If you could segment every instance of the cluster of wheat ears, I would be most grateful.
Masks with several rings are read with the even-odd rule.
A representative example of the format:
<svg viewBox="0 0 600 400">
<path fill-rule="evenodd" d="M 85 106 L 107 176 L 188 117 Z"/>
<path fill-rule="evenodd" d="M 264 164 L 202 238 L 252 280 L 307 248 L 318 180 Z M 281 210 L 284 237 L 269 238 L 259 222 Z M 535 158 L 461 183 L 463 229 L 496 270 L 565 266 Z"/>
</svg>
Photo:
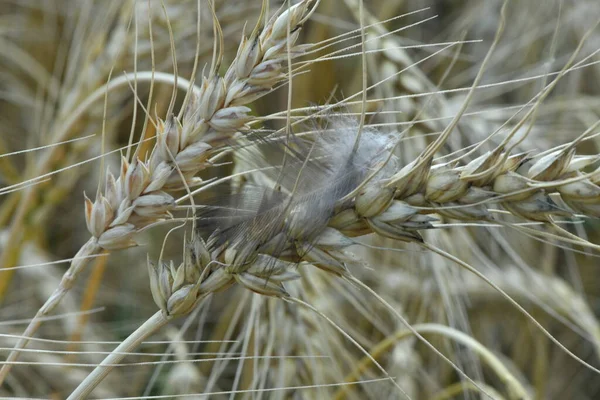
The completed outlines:
<svg viewBox="0 0 600 400">
<path fill-rule="evenodd" d="M 447 9 L 438 2 L 376 0 L 252 2 L 213 0 L 100 2 L 2 0 L 0 27 L 0 132 L 0 302 L 0 396 L 38 398 L 285 398 L 302 399 L 463 398 L 526 399 L 592 398 L 600 392 L 600 325 L 593 302 L 598 293 L 600 190 L 597 42 L 600 8 L 592 1 L 509 2 L 469 2 Z"/>
</svg>

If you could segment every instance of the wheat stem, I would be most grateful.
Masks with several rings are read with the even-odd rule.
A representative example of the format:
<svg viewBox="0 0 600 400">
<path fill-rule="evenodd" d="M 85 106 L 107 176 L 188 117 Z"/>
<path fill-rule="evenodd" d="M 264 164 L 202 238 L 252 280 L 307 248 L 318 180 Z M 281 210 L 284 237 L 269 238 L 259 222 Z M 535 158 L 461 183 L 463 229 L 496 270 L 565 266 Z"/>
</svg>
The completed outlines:
<svg viewBox="0 0 600 400">
<path fill-rule="evenodd" d="M 96 240 L 92 238 L 82 247 L 73 259 L 69 268 L 62 278 L 59 286 L 47 300 L 32 319 L 21 337 L 7 358 L 6 362 L 0 370 L 0 386 L 9 373 L 12 366 L 11 362 L 16 361 L 20 354 L 20 350 L 26 347 L 30 339 L 36 332 L 42 324 L 42 318 L 55 309 L 62 299 L 72 286 L 76 278 L 89 262 L 93 255 L 99 254 L 101 249 L 97 244 Z"/>
<path fill-rule="evenodd" d="M 86 398 L 93 390 L 125 356 L 129 352 L 133 351 L 136 348 L 146 339 L 168 323 L 171 318 L 164 315 L 163 311 L 158 311 L 153 315 L 129 336 L 88 375 L 70 395 L 67 400 L 73 400 Z"/>
<path fill-rule="evenodd" d="M 106 264 L 108 260 L 106 256 L 95 258 L 92 269 L 80 308 L 83 313 L 78 317 L 77 326 L 70 336 L 69 341 L 73 343 L 68 346 L 67 350 L 72 351 L 76 351 L 78 347 L 84 330 L 89 318 L 89 314 L 85 311 L 89 311 L 93 305 L 101 285 L 100 285 L 106 269 Z"/>
</svg>

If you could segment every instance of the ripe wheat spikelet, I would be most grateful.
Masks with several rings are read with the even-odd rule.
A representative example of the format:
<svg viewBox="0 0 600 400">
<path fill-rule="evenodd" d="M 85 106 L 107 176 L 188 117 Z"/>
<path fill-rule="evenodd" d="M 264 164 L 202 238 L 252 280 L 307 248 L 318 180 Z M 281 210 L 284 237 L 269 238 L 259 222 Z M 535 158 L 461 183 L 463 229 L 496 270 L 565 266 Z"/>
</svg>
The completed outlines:
<svg viewBox="0 0 600 400">
<path fill-rule="evenodd" d="M 265 137 L 263 131 L 249 128 L 246 108 L 233 102 L 224 116 L 207 99 L 227 102 L 226 88 L 242 87 L 236 58 L 222 80 L 211 72 L 199 89 L 192 91 L 178 118 L 169 110 L 163 122 L 156 117 L 157 144 L 147 157 L 141 152 L 123 160 L 118 178 L 101 171 L 103 191 L 86 203 L 86 223 L 92 236 L 90 252 L 134 246 L 133 233 L 157 225 L 158 221 L 193 210 L 190 220 L 182 260 L 149 262 L 150 291 L 159 311 L 122 343 L 80 384 L 70 398 L 86 397 L 119 362 L 151 334 L 178 317 L 196 318 L 213 299 L 222 298 L 227 306 L 218 316 L 222 323 L 213 335 L 219 340 L 238 339 L 234 345 L 220 344 L 219 352 L 226 355 L 198 368 L 180 357 L 170 377 L 199 384 L 192 390 L 224 396 L 318 393 L 321 398 L 406 398 L 447 398 L 465 390 L 493 398 L 532 398 L 534 390 L 508 362 L 466 333 L 462 317 L 450 314 L 459 296 L 510 307 L 542 339 L 571 357 L 567 359 L 594 370 L 591 358 L 579 359 L 562 346 L 566 337 L 553 336 L 540 323 L 559 321 L 597 347 L 597 323 L 584 298 L 564 280 L 527 270 L 527 261 L 510 248 L 510 237 L 492 235 L 495 227 L 509 228 L 548 244 L 556 253 L 593 255 L 597 247 L 578 232 L 576 237 L 566 223 L 597 218 L 598 205 L 597 155 L 577 155 L 582 143 L 592 143 L 597 125 L 589 122 L 571 141 L 537 154 L 522 128 L 536 113 L 523 114 L 504 132 L 492 128 L 494 140 L 471 147 L 456 143 L 457 132 L 424 112 L 433 104 L 419 101 L 420 91 L 437 91 L 434 84 L 414 85 L 425 77 L 407 57 L 393 58 L 398 49 L 388 49 L 382 53 L 414 75 L 400 91 L 412 88 L 405 107 L 413 113 L 402 118 L 422 146 L 405 145 L 404 137 L 363 120 L 369 99 L 364 96 L 359 113 L 326 105 L 312 109 L 308 118 L 288 109 L 286 128 Z M 237 143 L 227 150 L 234 156 L 235 174 L 214 183 L 235 181 L 230 191 L 198 179 L 195 174 L 216 160 L 212 156 L 234 136 Z M 195 186 L 215 188 L 217 195 L 189 207 L 180 204 L 192 196 L 178 194 Z M 378 21 L 363 10 L 360 2 L 348 1 L 362 25 Z M 424 390 L 411 376 L 425 372 L 441 386 Z M 532 102 L 536 111 L 556 84 L 545 82 Z M 484 338 L 496 323 L 481 326 L 473 322 L 474 337 Z M 565 59 L 556 82 L 572 72 L 573 60 Z M 279 21 L 287 40 L 293 28 L 289 18 Z M 251 40 L 244 39 L 237 54 L 252 53 Z M 472 231 L 485 230 L 495 239 L 487 243 Z M 300 130 L 295 121 L 314 120 L 312 129 Z M 534 312 L 536 306 L 551 311 L 553 318 L 545 318 Z M 502 244 L 508 257 L 490 259 Z M 493 372 L 494 379 L 484 379 L 477 366 Z M 449 108 L 450 100 L 439 94 L 435 100 Z M 319 360 L 325 353 L 336 362 L 331 366 Z M 457 264 L 473 275 L 450 272 Z M 234 374 L 228 366 L 237 356 L 241 352 Z M 521 356 L 513 358 L 522 371 L 526 365 Z M 176 340 L 172 339 L 179 355 L 186 352 Z M 466 107 L 453 105 L 459 119 Z M 402 257 L 380 257 L 385 243 L 387 253 Z M 508 320 L 512 330 L 528 331 Z M 439 136 L 428 144 L 425 133 Z M 363 246 L 355 256 L 348 247 Z M 371 235 L 371 245 L 363 242 L 364 235 Z M 361 28 L 363 46 L 369 36 Z M 368 28 L 383 36 L 377 25 Z M 276 68 L 286 69 L 283 57 Z M 275 84 L 290 78 L 283 73 Z M 536 395 L 543 396 L 536 379 Z M 375 37 L 375 43 L 390 39 Z M 502 273 L 493 267 L 505 266 Z M 531 284 L 531 293 L 522 293 Z"/>
<path fill-rule="evenodd" d="M 92 3 L 80 9 L 72 16 L 66 16 L 62 23 L 67 26 L 73 25 L 73 45 L 68 51 L 68 62 L 64 67 L 64 78 L 58 68 L 51 74 L 44 71 L 43 64 L 9 41 L 2 42 L 8 51 L 7 58 L 15 52 L 15 61 L 45 92 L 45 102 L 34 105 L 43 116 L 40 120 L 26 126 L 31 141 L 43 145 L 55 145 L 61 142 L 68 142 L 77 132 L 85 138 L 76 142 L 65 152 L 63 146 L 54 147 L 29 171 L 24 182 L 13 179 L 6 192 L 10 196 L 3 214 L 16 213 L 11 230 L 9 251 L 2 254 L 3 269 L 13 267 L 25 237 L 35 232 L 35 226 L 25 220 L 31 208 L 40 208 L 38 220 L 42 224 L 59 201 L 65 198 L 77 182 L 75 175 L 58 174 L 72 165 L 84 165 L 90 162 L 86 158 L 98 155 L 97 142 L 89 138 L 101 130 L 107 134 L 105 140 L 116 140 L 118 127 L 128 115 L 117 106 L 128 101 L 127 84 L 134 80 L 135 85 L 160 81 L 153 70 L 165 64 L 169 59 L 156 64 L 155 53 L 177 42 L 179 72 L 192 71 L 194 59 L 206 59 L 206 53 L 212 53 L 212 43 L 201 44 L 196 38 L 209 34 L 212 18 L 209 12 L 197 16 L 203 20 L 195 21 L 194 13 L 183 13 L 184 10 L 194 6 L 193 2 L 174 4 L 168 2 L 162 7 L 144 2 L 129 1 L 109 7 Z M 235 16 L 245 11 L 252 12 L 252 6 L 224 7 L 219 3 L 215 8 L 224 19 L 233 18 L 233 22 L 224 26 L 223 39 L 229 39 L 236 23 Z M 49 63 L 59 63 L 66 42 L 59 37 L 49 45 L 56 53 L 47 55 Z M 4 296 L 12 276 L 10 270 L 4 272 L 6 279 L 0 282 L 0 299 Z M 45 55 L 45 50 L 24 41 L 23 47 L 32 46 L 32 53 Z M 110 80 L 118 72 L 132 68 L 133 74 Z M 56 177 L 48 188 L 39 184 L 42 178 Z M 172 75 L 162 74 L 162 81 L 168 83 L 177 79 Z M 95 22 L 86 30 L 83 26 L 95 15 Z M 39 194 L 42 198 L 43 206 L 37 206 L 34 199 Z M 102 106 L 102 98 L 110 92 L 110 100 Z M 33 26 L 31 35 L 42 28 Z M 114 25 L 114 29 L 106 30 L 106 24 Z M 33 185 L 23 192 L 23 188 L 29 183 Z M 26 94 L 36 97 L 31 90 Z M 168 15 L 179 17 L 171 20 Z M 175 33 L 170 37 L 168 31 Z"/>
</svg>

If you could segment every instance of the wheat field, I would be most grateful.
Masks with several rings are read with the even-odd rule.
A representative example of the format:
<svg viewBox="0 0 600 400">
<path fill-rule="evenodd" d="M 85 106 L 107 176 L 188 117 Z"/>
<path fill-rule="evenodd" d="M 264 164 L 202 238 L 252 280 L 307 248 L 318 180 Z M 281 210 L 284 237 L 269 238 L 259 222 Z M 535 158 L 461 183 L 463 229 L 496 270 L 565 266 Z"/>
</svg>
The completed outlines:
<svg viewBox="0 0 600 400">
<path fill-rule="evenodd" d="M 593 0 L 502 1 L 384 0 L 0 0 L 0 398 L 40 399 L 508 399 L 597 399 L 600 395 L 600 123 L 600 4 Z"/>
</svg>

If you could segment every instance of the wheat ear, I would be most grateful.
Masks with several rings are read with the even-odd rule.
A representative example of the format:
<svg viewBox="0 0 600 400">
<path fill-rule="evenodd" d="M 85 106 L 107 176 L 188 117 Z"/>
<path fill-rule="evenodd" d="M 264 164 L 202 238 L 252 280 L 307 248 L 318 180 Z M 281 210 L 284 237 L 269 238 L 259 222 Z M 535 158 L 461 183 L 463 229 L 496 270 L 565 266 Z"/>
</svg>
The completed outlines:
<svg viewBox="0 0 600 400">
<path fill-rule="evenodd" d="M 288 58 L 300 55 L 306 47 L 295 45 L 301 26 L 310 10 L 311 0 L 304 0 L 289 9 L 285 9 L 275 16 L 260 30 L 260 23 L 250 37 L 243 37 L 236 57 L 223 77 L 217 76 L 217 68 L 221 61 L 218 57 L 209 76 L 203 80 L 200 90 L 193 92 L 181 119 L 170 114 L 165 121 L 159 120 L 157 126 L 157 142 L 148 160 L 141 160 L 136 154 L 131 162 L 123 158 L 119 177 L 115 178 L 109 171 L 106 175 L 104 195 L 98 192 L 94 200 L 85 199 L 85 215 L 87 225 L 92 237 L 80 250 L 64 276 L 59 287 L 40 309 L 27 327 L 24 337 L 31 337 L 41 326 L 40 318 L 51 312 L 70 289 L 92 255 L 96 254 L 103 249 L 112 250 L 136 246 L 133 237 L 137 231 L 168 216 L 175 203 L 174 199 L 168 192 L 201 183 L 194 175 L 207 166 L 211 149 L 245 128 L 251 119 L 250 109 L 244 106 L 264 95 L 288 77 L 283 67 Z M 16 344 L 6 361 L 14 361 L 18 358 L 19 350 L 27 345 L 28 339 L 23 338 Z M 0 371 L 0 385 L 10 370 L 10 364 L 6 363 Z M 293 32 L 288 34 L 288 20 Z"/>
</svg>

